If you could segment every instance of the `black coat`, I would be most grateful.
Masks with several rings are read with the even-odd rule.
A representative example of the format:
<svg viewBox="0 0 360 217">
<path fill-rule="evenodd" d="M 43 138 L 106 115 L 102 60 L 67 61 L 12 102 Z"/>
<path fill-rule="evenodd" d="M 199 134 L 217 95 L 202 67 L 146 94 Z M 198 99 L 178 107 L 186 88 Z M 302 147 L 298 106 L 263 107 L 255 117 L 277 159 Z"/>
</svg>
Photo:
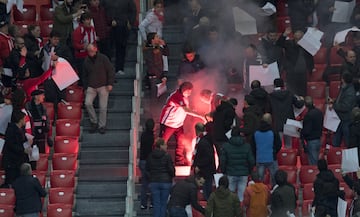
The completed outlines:
<svg viewBox="0 0 360 217">
<path fill-rule="evenodd" d="M 119 1 L 109 0 L 105 0 L 104 3 L 104 7 L 106 11 L 109 18 L 116 21 L 118 26 L 126 26 L 129 21 L 130 25 L 134 25 L 136 19 L 136 15 L 137 15 L 135 2 L 132 0 L 123 0 Z"/>
<path fill-rule="evenodd" d="M 320 139 L 321 135 L 322 135 L 323 121 L 323 116 L 322 112 L 318 109 L 314 107 L 311 108 L 310 107 L 304 118 L 303 123 L 303 129 L 301 130 L 301 134 L 302 138 L 308 141 L 311 140 Z"/>
<path fill-rule="evenodd" d="M 27 49 L 27 54 L 26 58 L 30 73 L 31 73 L 31 77 L 36 77 L 40 76 L 43 72 L 42 67 L 42 59 L 38 58 L 35 54 L 36 51 L 40 51 L 39 43 L 38 41 L 32 34 L 28 33 L 29 34 L 25 34 L 24 37 L 25 46 Z"/>
<path fill-rule="evenodd" d="M 199 168 L 201 173 L 206 177 L 203 178 L 208 178 L 214 176 L 212 175 L 216 173 L 216 168 L 214 154 L 214 149 L 211 136 L 207 134 L 207 135 L 203 136 L 195 146 L 196 150 L 193 165 L 194 168 L 197 167 Z"/>
<path fill-rule="evenodd" d="M 269 40 L 265 37 L 261 39 L 260 53 L 262 54 L 264 63 L 269 64 L 276 62 L 278 63 L 279 70 L 281 70 L 283 65 L 284 56 L 283 52 L 283 48 L 280 46 L 275 42 L 275 43 Z"/>
<path fill-rule="evenodd" d="M 154 132 L 152 131 L 145 131 L 141 134 L 140 149 L 140 160 L 147 160 L 148 157 L 152 150 L 154 142 Z"/>
<path fill-rule="evenodd" d="M 38 213 L 42 211 L 42 206 L 41 197 L 45 197 L 46 196 L 46 192 L 45 191 L 41 185 L 38 179 L 31 176 L 21 176 L 15 180 L 12 185 L 15 191 L 16 201 L 16 208 L 15 206 L 16 214 L 19 215 L 34 213 Z"/>
<path fill-rule="evenodd" d="M 225 142 L 229 141 L 225 134 L 230 130 L 234 120 L 235 117 L 236 119 L 236 114 L 235 109 L 231 103 L 224 101 L 223 100 L 219 106 L 218 106 L 213 114 L 213 134 L 212 132 L 214 142 Z"/>
<path fill-rule="evenodd" d="M 150 182 L 167 183 L 171 183 L 173 178 L 175 175 L 175 168 L 172 160 L 170 155 L 166 152 L 165 151 L 158 148 L 155 148 L 150 154 L 147 160 L 146 167 L 150 180 Z"/>
<path fill-rule="evenodd" d="M 289 13 L 291 25 L 292 30 L 295 31 L 300 29 L 303 30 L 309 25 L 308 22 L 308 18 L 313 12 L 315 8 L 314 0 L 289 0 L 288 3 Z"/>
<path fill-rule="evenodd" d="M 316 5 L 316 11 L 318 18 L 319 25 L 320 29 L 321 29 L 326 26 L 331 22 L 332 15 L 333 13 L 329 11 L 329 8 L 334 6 L 334 4 L 335 0 L 320 0 Z"/>
<path fill-rule="evenodd" d="M 270 199 L 271 211 L 272 209 L 271 217 L 287 217 L 287 211 L 291 212 L 289 213 L 294 213 L 296 206 L 296 198 L 295 189 L 293 185 L 289 184 L 285 184 L 281 186 L 280 186 L 275 189 L 271 195 Z"/>
<path fill-rule="evenodd" d="M 186 79 L 187 77 L 189 80 L 189 76 L 193 76 L 196 73 L 205 68 L 205 65 L 202 60 L 201 60 L 199 55 L 196 55 L 194 60 L 192 61 L 191 62 L 186 59 L 183 59 L 180 64 L 179 66 L 178 73 L 178 77 L 182 79 Z"/>
<path fill-rule="evenodd" d="M 355 90 L 353 84 L 346 84 L 345 86 L 341 87 L 340 92 L 338 96 L 333 105 L 333 107 L 339 117 L 341 121 L 350 121 L 351 117 L 351 112 L 354 107 L 356 103 L 356 99 Z"/>
<path fill-rule="evenodd" d="M 350 126 L 350 132 L 349 143 L 349 147 L 358 147 L 358 154 L 360 157 L 360 120 L 356 120 L 352 122 Z"/>
<path fill-rule="evenodd" d="M 266 90 L 262 88 L 255 88 L 254 90 L 253 88 L 249 94 L 249 95 L 253 96 L 255 105 L 256 105 L 261 109 L 262 113 L 263 114 L 270 111 L 270 103 L 268 91 L 267 93 Z"/>
</svg>

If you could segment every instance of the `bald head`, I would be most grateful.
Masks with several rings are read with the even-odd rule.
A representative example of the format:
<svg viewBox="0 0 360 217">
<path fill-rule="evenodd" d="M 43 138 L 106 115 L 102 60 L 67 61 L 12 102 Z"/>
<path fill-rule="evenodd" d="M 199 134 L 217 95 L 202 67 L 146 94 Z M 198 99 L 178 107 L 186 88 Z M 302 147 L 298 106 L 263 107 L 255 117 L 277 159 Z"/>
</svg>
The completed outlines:
<svg viewBox="0 0 360 217">
<path fill-rule="evenodd" d="M 87 47 L 87 52 L 89 56 L 90 57 L 91 57 L 95 56 L 98 50 L 96 46 L 94 44 L 90 43 Z"/>
<path fill-rule="evenodd" d="M 308 107 L 312 107 L 313 105 L 313 100 L 311 96 L 306 96 L 304 99 L 305 106 Z"/>
<path fill-rule="evenodd" d="M 356 53 L 352 50 L 348 50 L 346 53 L 346 54 L 345 58 L 347 62 L 354 64 L 355 64 L 356 60 Z"/>
<path fill-rule="evenodd" d="M 262 118 L 262 120 L 271 125 L 272 123 L 272 117 L 270 113 L 265 113 Z"/>
</svg>

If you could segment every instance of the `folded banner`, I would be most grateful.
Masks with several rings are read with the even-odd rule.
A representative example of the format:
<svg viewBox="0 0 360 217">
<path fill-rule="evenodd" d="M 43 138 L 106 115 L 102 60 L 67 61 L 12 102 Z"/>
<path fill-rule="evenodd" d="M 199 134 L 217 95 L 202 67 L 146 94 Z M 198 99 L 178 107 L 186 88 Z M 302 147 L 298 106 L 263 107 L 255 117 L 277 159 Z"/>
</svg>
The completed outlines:
<svg viewBox="0 0 360 217">
<path fill-rule="evenodd" d="M 63 90 L 75 82 L 79 80 L 79 78 L 77 74 L 69 63 L 68 61 L 63 58 L 59 58 L 56 64 L 55 68 L 53 72 L 52 78 L 60 90 Z"/>
<path fill-rule="evenodd" d="M 157 97 L 159 97 L 167 91 L 167 87 L 166 83 L 158 83 L 160 84 L 156 84 L 157 90 Z"/>
<path fill-rule="evenodd" d="M 341 170 L 344 172 L 356 172 L 360 169 L 359 166 L 358 152 L 358 148 L 356 147 L 357 148 L 346 149 L 342 150 L 342 155 Z"/>
</svg>

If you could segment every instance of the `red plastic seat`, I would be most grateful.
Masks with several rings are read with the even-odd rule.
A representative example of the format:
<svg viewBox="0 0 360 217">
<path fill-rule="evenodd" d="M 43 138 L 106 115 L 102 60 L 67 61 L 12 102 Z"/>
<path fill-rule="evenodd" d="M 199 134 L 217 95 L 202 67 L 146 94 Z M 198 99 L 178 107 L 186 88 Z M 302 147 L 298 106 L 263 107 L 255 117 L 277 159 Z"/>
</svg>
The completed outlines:
<svg viewBox="0 0 360 217">
<path fill-rule="evenodd" d="M 18 10 L 16 6 L 14 4 L 13 9 L 13 16 L 14 22 L 22 22 L 35 23 L 36 19 L 36 6 L 32 5 L 27 5 L 25 4 L 24 3 L 22 12 Z"/>
<path fill-rule="evenodd" d="M 305 184 L 312 183 L 314 182 L 319 171 L 318 172 L 317 166 L 313 165 L 305 165 L 301 166 L 299 174 L 299 179 L 302 186 Z"/>
<path fill-rule="evenodd" d="M 288 5 L 286 1 L 278 1 L 276 5 L 277 11 L 277 15 L 282 17 L 284 16 L 288 16 Z"/>
<path fill-rule="evenodd" d="M 328 61 L 327 60 L 328 52 L 327 48 L 323 47 L 321 47 L 318 52 L 314 55 L 313 60 L 314 58 L 314 64 L 322 64 L 326 65 Z"/>
<path fill-rule="evenodd" d="M 39 15 L 40 21 L 53 21 L 54 13 L 54 9 L 49 5 L 41 5 L 40 8 L 40 17 Z"/>
<path fill-rule="evenodd" d="M 0 217 L 13 217 L 15 216 L 14 207 L 15 209 L 14 205 L 10 205 L 0 204 Z"/>
<path fill-rule="evenodd" d="M 332 47 L 330 51 L 330 57 L 329 64 L 332 66 L 341 66 L 341 65 L 344 61 L 344 59 L 340 56 L 337 54 L 337 49 L 336 47 Z M 344 47 L 346 48 L 341 48 L 345 51 L 349 49 L 349 48 Z"/>
<path fill-rule="evenodd" d="M 304 200 L 302 203 L 301 209 L 302 215 L 304 217 L 309 217 L 310 215 L 310 210 L 312 206 L 312 202 L 314 201 L 310 200 Z"/>
<path fill-rule="evenodd" d="M 40 157 L 38 161 L 36 163 L 36 171 L 48 171 L 48 159 L 49 155 L 48 154 L 40 153 Z"/>
<path fill-rule="evenodd" d="M 78 137 L 70 136 L 56 136 L 55 139 L 54 145 L 54 149 L 55 153 L 72 153 L 77 154 L 79 150 L 79 146 Z"/>
<path fill-rule="evenodd" d="M 300 159 L 301 165 L 309 165 L 309 161 L 307 153 L 305 153 L 303 149 L 301 149 L 300 154 Z"/>
<path fill-rule="evenodd" d="M 277 157 L 277 158 L 279 166 L 287 165 L 288 166 L 295 166 L 297 162 L 297 150 L 293 149 L 282 149 L 278 152 Z"/>
<path fill-rule="evenodd" d="M 60 102 L 59 104 L 58 102 L 58 107 L 57 118 L 60 119 L 79 119 L 79 121 L 82 117 L 82 107 L 81 109 L 82 104 L 77 102 L 70 102 L 67 104 Z"/>
<path fill-rule="evenodd" d="M 50 184 L 51 188 L 63 187 L 67 187 L 74 188 L 75 184 L 75 171 L 71 170 L 55 170 L 51 172 L 50 177 Z"/>
<path fill-rule="evenodd" d="M 192 207 L 191 210 L 192 208 L 192 216 L 195 217 L 203 217 L 204 215 L 198 211 L 196 210 Z M 207 203 L 207 201 L 199 201 L 199 204 L 203 207 L 205 208 Z"/>
<path fill-rule="evenodd" d="M 53 28 L 53 21 L 40 21 L 39 24 L 41 31 L 41 37 L 49 37 L 51 32 Z"/>
<path fill-rule="evenodd" d="M 63 204 L 68 204 L 73 205 L 74 201 L 74 189 L 72 188 L 50 188 L 49 191 L 49 203 L 52 204 L 60 203 Z"/>
<path fill-rule="evenodd" d="M 77 168 L 77 154 L 67 153 L 54 153 L 53 156 L 52 160 L 52 164 L 53 170 L 76 170 Z"/>
<path fill-rule="evenodd" d="M 329 86 L 329 97 L 333 99 L 337 98 L 338 95 L 340 91 L 341 85 L 341 81 L 330 81 Z"/>
<path fill-rule="evenodd" d="M 325 108 L 326 108 L 325 106 L 326 102 L 325 98 L 321 98 L 319 99 L 315 98 L 314 100 L 313 98 L 313 103 L 315 107 L 319 109 L 321 112 L 322 110 L 323 115 L 325 112 Z"/>
<path fill-rule="evenodd" d="M 294 185 L 297 185 L 297 168 L 294 166 L 279 166 L 280 171 L 281 170 L 284 170 L 287 174 L 287 181 L 290 183 Z"/>
<path fill-rule="evenodd" d="M 324 72 L 327 66 L 326 64 L 317 64 L 313 66 L 315 67 L 314 68 L 311 74 L 309 74 L 308 79 L 308 81 L 315 82 L 323 81 L 322 75 L 323 77 L 323 72 Z"/>
<path fill-rule="evenodd" d="M 337 147 L 331 147 L 328 152 L 327 155 L 327 159 L 328 165 L 333 164 L 341 164 L 342 158 L 342 152 L 343 148 Z"/>
<path fill-rule="evenodd" d="M 80 120 L 78 119 L 58 119 L 56 122 L 56 135 L 59 136 L 75 136 L 79 137 L 80 135 Z"/>
<path fill-rule="evenodd" d="M 2 170 L 0 172 L 0 182 L 2 185 L 5 181 L 5 172 L 6 171 Z"/>
<path fill-rule="evenodd" d="M 28 25 L 33 24 L 33 23 L 26 22 L 22 21 L 24 22 L 16 22 L 15 25 L 17 26 L 18 30 L 20 36 L 23 36 L 28 33 Z"/>
<path fill-rule="evenodd" d="M 9 205 L 15 205 L 16 200 L 15 196 L 15 192 L 14 189 L 10 188 L 0 188 L 0 204 Z M 1 213 L 0 215 L 1 217 Z"/>
<path fill-rule="evenodd" d="M 67 88 L 66 89 L 66 101 L 71 102 L 76 102 L 83 103 L 85 98 L 84 91 L 81 87 L 71 86 Z"/>
<path fill-rule="evenodd" d="M 277 26 L 278 32 L 284 32 L 286 28 L 291 26 L 290 21 L 290 17 L 286 16 L 282 16 L 284 17 L 278 17 L 277 20 Z"/>
<path fill-rule="evenodd" d="M 44 102 L 42 103 L 43 105 L 46 109 L 46 110 L 49 120 L 54 121 L 55 116 L 54 105 L 53 103 L 49 102 Z"/>
<path fill-rule="evenodd" d="M 59 203 L 55 204 L 48 204 L 47 209 L 47 217 L 72 217 L 72 205 L 66 204 L 62 204 Z"/>
<path fill-rule="evenodd" d="M 307 95 L 312 97 L 315 98 L 325 98 L 326 94 L 326 82 L 307 82 Z"/>
<path fill-rule="evenodd" d="M 313 183 L 307 183 L 309 184 L 304 184 L 303 187 L 303 200 L 313 200 L 315 196 L 314 190 L 313 187 Z"/>
<path fill-rule="evenodd" d="M 45 189 L 46 181 L 46 177 L 47 171 L 33 171 L 32 173 L 33 177 L 36 177 L 39 181 L 43 188 L 44 187 Z"/>
</svg>

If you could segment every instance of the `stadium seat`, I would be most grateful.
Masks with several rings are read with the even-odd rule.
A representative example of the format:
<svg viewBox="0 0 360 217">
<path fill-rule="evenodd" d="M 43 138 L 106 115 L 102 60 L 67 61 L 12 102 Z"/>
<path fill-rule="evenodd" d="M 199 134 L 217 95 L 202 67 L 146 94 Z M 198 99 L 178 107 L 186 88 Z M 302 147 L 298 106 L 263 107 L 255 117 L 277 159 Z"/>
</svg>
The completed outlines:
<svg viewBox="0 0 360 217">
<path fill-rule="evenodd" d="M 19 22 L 14 24 L 17 26 L 18 30 L 20 36 L 23 36 L 28 33 L 28 25 L 32 23 L 30 23 Z"/>
<path fill-rule="evenodd" d="M 315 181 L 316 177 L 317 173 L 318 175 L 318 170 L 316 165 L 304 165 L 302 166 L 301 166 L 299 174 L 299 179 L 302 186 L 305 184 L 312 183 Z"/>
<path fill-rule="evenodd" d="M 80 135 L 80 120 L 72 119 L 58 119 L 56 122 L 56 135 L 59 136 L 75 136 L 79 137 Z"/>
<path fill-rule="evenodd" d="M 286 16 L 282 16 L 284 17 L 278 17 L 277 20 L 277 26 L 278 32 L 282 32 L 281 33 L 285 31 L 286 28 L 291 26 L 290 23 L 290 17 Z"/>
<path fill-rule="evenodd" d="M 310 210 L 312 206 L 312 202 L 314 201 L 310 200 L 304 200 L 302 203 L 301 209 L 302 215 L 302 217 L 309 217 L 310 215 Z"/>
<path fill-rule="evenodd" d="M 72 188 L 50 188 L 49 191 L 49 203 L 52 204 L 60 203 L 63 204 L 68 204 L 73 205 L 74 201 L 74 189 Z"/>
<path fill-rule="evenodd" d="M 55 116 L 54 105 L 53 103 L 49 102 L 44 102 L 42 103 L 43 105 L 46 109 L 47 114 L 49 119 L 52 121 L 54 121 Z"/>
<path fill-rule="evenodd" d="M 327 159 L 328 165 L 335 164 L 341 164 L 342 156 L 342 149 L 344 148 L 338 147 L 331 147 L 328 152 L 327 155 Z"/>
<path fill-rule="evenodd" d="M 48 171 L 48 161 L 49 155 L 45 153 L 40 153 L 40 157 L 38 161 L 36 163 L 36 171 Z"/>
<path fill-rule="evenodd" d="M 40 21 L 53 21 L 54 13 L 54 9 L 49 5 L 41 5 L 40 8 L 40 17 L 39 15 Z"/>
<path fill-rule="evenodd" d="M 344 59 L 340 56 L 337 54 L 337 49 L 336 47 L 332 47 L 330 51 L 330 57 L 329 62 L 330 66 L 341 66 L 341 65 L 344 61 Z M 343 48 L 344 51 L 348 50 L 350 48 L 345 48 L 347 47 Z"/>
<path fill-rule="evenodd" d="M 53 28 L 53 21 L 40 21 L 39 24 L 41 31 L 41 37 L 49 37 L 51 32 Z"/>
<path fill-rule="evenodd" d="M 323 73 L 325 70 L 327 66 L 328 65 L 322 64 L 316 64 L 314 67 L 313 71 L 308 75 L 308 81 L 315 82 L 323 81 Z"/>
<path fill-rule="evenodd" d="M 203 217 L 204 215 L 196 210 L 192 207 L 191 210 L 192 208 L 192 217 Z M 199 201 L 199 204 L 203 207 L 205 208 L 207 203 L 207 201 Z"/>
<path fill-rule="evenodd" d="M 312 97 L 315 98 L 325 98 L 326 94 L 326 82 L 307 82 L 307 95 Z"/>
<path fill-rule="evenodd" d="M 330 81 L 329 86 L 329 97 L 333 99 L 336 99 L 340 91 L 341 86 L 341 82 L 340 80 L 338 81 Z"/>
<path fill-rule="evenodd" d="M 288 166 L 295 166 L 297 162 L 297 150 L 293 149 L 281 149 L 277 154 L 277 158 L 279 166 L 287 165 Z"/>
<path fill-rule="evenodd" d="M 314 58 L 314 64 L 318 64 L 327 65 L 328 61 L 327 60 L 328 52 L 327 48 L 323 47 L 321 47 L 318 52 L 314 55 L 313 60 Z"/>
<path fill-rule="evenodd" d="M 10 188 L 0 188 L 0 204 L 7 205 L 15 205 L 16 200 L 15 195 L 14 189 Z M 1 213 L 0 215 L 1 217 Z"/>
<path fill-rule="evenodd" d="M 73 86 L 69 86 L 71 87 L 66 88 L 66 101 L 71 102 L 76 102 L 83 103 L 85 98 L 84 91 L 81 87 Z"/>
<path fill-rule="evenodd" d="M 341 79 L 341 74 L 339 73 L 333 73 L 335 74 L 331 74 L 328 76 L 328 80 L 329 82 L 334 81 L 340 81 Z"/>
<path fill-rule="evenodd" d="M 288 175 L 287 180 L 288 182 L 296 186 L 297 184 L 297 168 L 294 166 L 279 166 L 279 169 L 284 170 L 287 174 Z"/>
<path fill-rule="evenodd" d="M 51 188 L 64 187 L 69 187 L 74 188 L 75 186 L 75 171 L 71 170 L 55 170 L 50 173 L 50 184 Z"/>
<path fill-rule="evenodd" d="M 315 196 L 313 187 L 313 183 L 307 183 L 309 184 L 304 184 L 303 187 L 303 200 L 313 200 Z"/>
<path fill-rule="evenodd" d="M 0 217 L 13 217 L 15 216 L 14 207 L 15 209 L 14 205 L 10 205 L 0 204 Z"/>
<path fill-rule="evenodd" d="M 284 0 L 280 1 L 278 1 L 276 5 L 277 10 L 277 14 L 279 17 L 288 16 L 288 5 L 286 1 Z"/>
<path fill-rule="evenodd" d="M 13 9 L 13 18 L 15 23 L 20 22 L 31 23 L 35 23 L 36 21 L 36 6 L 32 5 L 25 5 L 24 3 L 22 12 L 18 10 L 16 6 L 14 4 Z"/>
<path fill-rule="evenodd" d="M 302 148 L 300 151 L 300 159 L 301 165 L 309 165 L 309 161 L 307 153 L 306 154 Z"/>
<path fill-rule="evenodd" d="M 320 110 L 320 112 L 321 110 L 323 114 L 325 113 L 326 103 L 326 99 L 324 98 L 314 98 L 313 101 L 314 106 Z"/>
<path fill-rule="evenodd" d="M 60 119 L 76 119 L 81 120 L 82 116 L 82 104 L 77 102 L 68 102 L 68 104 L 64 104 L 63 102 L 59 102 L 58 105 L 57 118 Z"/>
<path fill-rule="evenodd" d="M 52 159 L 52 164 L 53 170 L 76 170 L 77 168 L 77 154 L 67 153 L 54 153 Z"/>
<path fill-rule="evenodd" d="M 5 172 L 6 171 L 2 170 L 0 172 L 0 182 L 2 185 L 5 181 Z"/>
<path fill-rule="evenodd" d="M 47 171 L 33 171 L 32 173 L 33 177 L 36 177 L 39 181 L 41 185 L 45 188 L 46 182 L 46 177 Z"/>
<path fill-rule="evenodd" d="M 66 204 L 62 204 L 59 203 L 55 204 L 48 204 L 47 209 L 47 217 L 72 217 L 72 205 Z"/>
<path fill-rule="evenodd" d="M 77 154 L 79 150 L 79 146 L 78 137 L 70 136 L 56 136 L 54 142 L 54 149 L 55 153 L 73 153 Z"/>
<path fill-rule="evenodd" d="M 353 199 L 354 197 L 354 193 L 352 189 L 350 188 L 349 187 L 346 183 L 341 181 L 343 179 L 339 179 L 340 183 L 340 185 L 339 189 L 344 191 L 345 193 L 345 199 Z"/>
</svg>

